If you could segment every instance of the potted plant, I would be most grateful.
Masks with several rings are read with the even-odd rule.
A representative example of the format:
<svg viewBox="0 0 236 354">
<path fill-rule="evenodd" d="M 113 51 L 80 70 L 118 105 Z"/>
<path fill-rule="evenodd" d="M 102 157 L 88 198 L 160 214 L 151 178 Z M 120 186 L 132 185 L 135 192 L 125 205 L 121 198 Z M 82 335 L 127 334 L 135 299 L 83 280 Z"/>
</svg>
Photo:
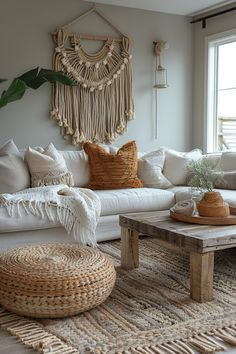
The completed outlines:
<svg viewBox="0 0 236 354">
<path fill-rule="evenodd" d="M 225 217 L 230 214 L 229 207 L 228 203 L 225 203 L 220 193 L 214 190 L 214 185 L 217 180 L 222 179 L 222 175 L 217 169 L 216 162 L 211 159 L 207 157 L 203 157 L 202 159 L 190 161 L 187 167 L 190 174 L 188 184 L 194 189 L 201 193 L 201 199 L 197 202 L 197 206 L 198 212 L 200 216 L 211 217 Z"/>
<path fill-rule="evenodd" d="M 67 75 L 62 72 L 46 69 L 41 68 L 36 67 L 38 68 L 33 69 L 14 79 L 10 85 L 7 90 L 3 91 L 0 100 L 0 109 L 6 105 L 11 102 L 21 99 L 24 95 L 27 89 L 31 88 L 32 89 L 38 89 L 43 83 L 48 82 L 53 83 L 58 82 L 62 84 L 72 86 L 76 83 L 67 76 Z M 6 81 L 6 79 L 0 79 L 0 83 Z"/>
</svg>

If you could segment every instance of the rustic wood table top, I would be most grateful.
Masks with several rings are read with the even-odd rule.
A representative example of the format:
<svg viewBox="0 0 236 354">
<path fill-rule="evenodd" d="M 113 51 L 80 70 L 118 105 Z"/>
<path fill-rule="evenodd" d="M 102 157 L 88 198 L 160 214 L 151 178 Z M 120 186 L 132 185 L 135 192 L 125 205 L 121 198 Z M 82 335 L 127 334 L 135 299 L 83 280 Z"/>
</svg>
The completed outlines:
<svg viewBox="0 0 236 354">
<path fill-rule="evenodd" d="M 157 211 L 153 212 L 149 212 L 121 215 L 120 216 L 120 226 L 126 228 L 131 228 L 139 233 L 157 238 L 174 246 L 186 249 L 186 251 L 193 251 L 201 253 L 223 249 L 227 248 L 236 247 L 236 225 L 217 226 L 193 224 L 177 221 L 170 217 L 169 211 Z"/>
</svg>

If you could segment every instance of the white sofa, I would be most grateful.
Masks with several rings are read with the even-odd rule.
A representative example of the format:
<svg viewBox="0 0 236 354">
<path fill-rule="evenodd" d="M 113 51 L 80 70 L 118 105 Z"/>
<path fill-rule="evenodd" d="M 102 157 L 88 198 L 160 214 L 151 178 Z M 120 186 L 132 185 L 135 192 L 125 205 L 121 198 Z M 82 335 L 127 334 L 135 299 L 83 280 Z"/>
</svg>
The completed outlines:
<svg viewBox="0 0 236 354">
<path fill-rule="evenodd" d="M 119 221 L 119 214 L 149 211 L 166 210 L 173 206 L 178 201 L 186 199 L 190 196 L 189 187 L 182 185 L 173 186 L 167 189 L 147 188 L 108 190 L 95 191 L 101 201 L 101 214 L 96 232 L 97 241 L 102 241 L 116 239 L 120 237 Z M 0 252 L 22 245 L 29 244 L 57 242 L 64 242 L 71 243 L 75 242 L 72 236 L 67 235 L 64 229 L 58 224 L 53 223 L 46 219 L 42 219 L 32 215 L 27 215 L 23 208 L 21 211 L 22 217 L 9 217 L 4 207 L 0 207 Z M 83 187 L 88 183 L 89 177 L 89 169 L 86 153 L 82 150 L 80 151 L 63 151 L 62 153 L 68 168 L 73 174 L 76 187 Z M 186 162 L 184 159 L 185 154 L 179 154 L 180 157 L 173 160 L 173 155 L 168 157 L 163 170 L 164 176 L 166 171 L 166 177 L 179 184 L 186 180 Z M 236 204 L 236 191 L 224 189 L 221 192 L 225 200 L 232 205 Z M 220 163 L 221 161 L 221 154 L 211 156 Z M 236 164 L 236 154 L 235 156 L 235 166 Z M 112 153 L 112 146 L 110 150 Z"/>
</svg>

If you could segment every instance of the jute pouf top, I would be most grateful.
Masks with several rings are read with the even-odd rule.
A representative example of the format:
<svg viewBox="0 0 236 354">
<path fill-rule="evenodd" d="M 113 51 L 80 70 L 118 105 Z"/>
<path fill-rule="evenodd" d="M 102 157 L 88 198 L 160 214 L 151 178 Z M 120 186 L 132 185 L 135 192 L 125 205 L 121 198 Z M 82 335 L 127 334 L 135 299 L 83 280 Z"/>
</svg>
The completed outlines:
<svg viewBox="0 0 236 354">
<path fill-rule="evenodd" d="M 6 308 L 18 314 L 33 317 L 38 317 L 42 318 L 49 317 L 63 317 L 77 314 L 101 304 L 110 294 L 113 288 L 116 277 L 116 273 L 111 258 L 98 250 L 90 247 L 84 247 L 76 245 L 55 244 L 22 247 L 8 252 L 0 256 L 0 303 Z"/>
</svg>

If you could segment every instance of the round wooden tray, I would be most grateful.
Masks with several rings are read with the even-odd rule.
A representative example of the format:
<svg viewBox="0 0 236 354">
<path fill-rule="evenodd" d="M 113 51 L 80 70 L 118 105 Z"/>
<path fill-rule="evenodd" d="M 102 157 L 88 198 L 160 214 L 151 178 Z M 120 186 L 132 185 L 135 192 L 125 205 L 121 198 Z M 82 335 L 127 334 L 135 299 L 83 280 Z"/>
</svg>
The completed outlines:
<svg viewBox="0 0 236 354">
<path fill-rule="evenodd" d="M 236 225 L 236 215 L 234 214 L 230 214 L 229 216 L 225 217 L 202 217 L 198 215 L 190 216 L 185 215 L 177 213 L 174 212 L 170 210 L 170 217 L 176 220 L 188 223 L 200 224 L 211 225 Z"/>
</svg>

